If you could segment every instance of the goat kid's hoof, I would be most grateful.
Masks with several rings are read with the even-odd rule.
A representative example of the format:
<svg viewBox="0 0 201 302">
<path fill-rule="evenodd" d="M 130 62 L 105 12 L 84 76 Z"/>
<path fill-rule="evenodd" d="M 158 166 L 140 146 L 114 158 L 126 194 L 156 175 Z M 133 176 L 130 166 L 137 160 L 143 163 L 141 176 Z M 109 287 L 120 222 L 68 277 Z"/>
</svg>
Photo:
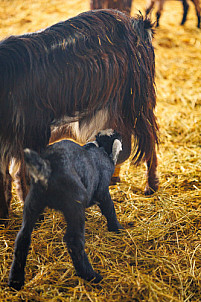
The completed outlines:
<svg viewBox="0 0 201 302">
<path fill-rule="evenodd" d="M 86 276 L 77 275 L 80 277 L 85 280 L 94 284 L 96 284 L 100 282 L 103 278 L 101 275 L 95 272 L 94 271 L 93 275 L 89 276 L 86 277 Z"/>
<path fill-rule="evenodd" d="M 8 286 L 18 291 L 21 289 L 24 284 L 24 281 L 20 281 L 10 280 L 9 279 Z"/>
<path fill-rule="evenodd" d="M 108 231 L 111 232 L 120 233 L 121 230 L 124 230 L 124 226 L 123 228 L 119 223 L 117 226 L 112 226 L 108 227 Z"/>
<path fill-rule="evenodd" d="M 96 284 L 100 282 L 103 278 L 101 275 L 95 272 L 95 274 L 94 278 L 90 280 L 92 283 Z"/>
</svg>

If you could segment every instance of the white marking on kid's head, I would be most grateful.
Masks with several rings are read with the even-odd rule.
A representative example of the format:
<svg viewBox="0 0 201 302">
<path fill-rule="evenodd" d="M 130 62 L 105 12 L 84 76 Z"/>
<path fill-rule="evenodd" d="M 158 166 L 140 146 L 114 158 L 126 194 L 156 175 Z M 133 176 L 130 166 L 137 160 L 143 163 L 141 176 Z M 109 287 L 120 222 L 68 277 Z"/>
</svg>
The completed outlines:
<svg viewBox="0 0 201 302">
<path fill-rule="evenodd" d="M 120 140 L 119 139 L 115 139 L 113 143 L 112 150 L 112 158 L 114 162 L 115 166 L 116 165 L 118 158 L 119 154 L 122 150 L 122 144 Z"/>
</svg>

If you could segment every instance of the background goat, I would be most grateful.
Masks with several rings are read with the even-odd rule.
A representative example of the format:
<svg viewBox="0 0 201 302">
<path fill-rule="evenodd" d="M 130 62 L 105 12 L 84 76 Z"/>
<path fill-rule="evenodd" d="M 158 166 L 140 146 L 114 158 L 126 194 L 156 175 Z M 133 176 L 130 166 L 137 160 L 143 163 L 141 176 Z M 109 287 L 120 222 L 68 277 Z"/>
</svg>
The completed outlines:
<svg viewBox="0 0 201 302">
<path fill-rule="evenodd" d="M 0 42 L 0 109 L 0 218 L 7 218 L 10 199 L 10 178 L 8 172 L 9 163 L 13 157 L 19 162 L 23 163 L 23 148 L 30 148 L 40 153 L 48 145 L 51 133 L 51 127 L 58 129 L 64 127 L 66 132 L 80 142 L 90 141 L 100 130 L 110 128 L 115 129 L 122 135 L 123 149 L 119 158 L 119 164 L 129 157 L 131 152 L 131 137 L 135 138 L 133 148 L 133 162 L 138 163 L 142 160 L 146 160 L 148 174 L 147 179 L 146 194 L 150 194 L 158 189 L 158 179 L 156 174 L 157 160 L 155 146 L 158 141 L 158 128 L 154 112 L 156 102 L 154 82 L 155 74 L 155 58 L 152 43 L 152 25 L 150 21 L 140 16 L 132 18 L 118 11 L 112 10 L 94 10 L 79 15 L 64 22 L 59 23 L 39 32 L 18 36 L 12 36 Z"/>
<path fill-rule="evenodd" d="M 94 271 L 84 250 L 84 242 L 85 208 L 93 205 L 97 202 L 103 214 L 106 217 L 109 231 L 114 231 L 118 232 L 122 227 L 117 220 L 114 206 L 109 193 L 109 185 L 119 153 L 122 148 L 121 139 L 118 133 L 108 130 L 97 135 L 95 142 L 89 143 L 83 147 L 71 141 L 64 140 L 49 146 L 46 151 L 42 153 L 40 158 L 39 154 L 29 149 L 25 149 L 25 160 L 27 168 L 32 178 L 30 190 L 25 202 L 22 227 L 17 236 L 15 244 L 15 252 L 9 279 L 9 285 L 16 289 L 20 289 L 24 283 L 24 271 L 33 228 L 39 216 L 47 206 L 60 211 L 63 213 L 67 223 L 67 230 L 64 239 L 66 243 L 76 271 L 77 275 L 89 281 L 94 279 L 94 282 L 99 282 L 102 278 L 99 274 Z"/>
<path fill-rule="evenodd" d="M 158 27 L 161 14 L 163 10 L 163 5 L 164 7 L 165 0 L 149 0 L 147 5 L 146 14 L 147 15 L 149 14 L 152 9 L 153 9 L 155 4 L 157 4 L 157 9 L 156 16 L 157 22 L 156 26 Z M 200 28 L 201 12 L 201 7 L 199 1 L 201 0 L 191 0 L 193 3 L 195 7 L 196 12 L 198 21 L 197 26 L 199 28 Z M 189 5 L 190 0 L 182 0 L 183 8 L 183 17 L 181 23 L 182 26 L 186 21 Z"/>
<path fill-rule="evenodd" d="M 93 9 L 117 9 L 125 12 L 129 14 L 131 13 L 131 10 L 132 0 L 91 0 L 90 3 L 90 8 Z"/>
</svg>

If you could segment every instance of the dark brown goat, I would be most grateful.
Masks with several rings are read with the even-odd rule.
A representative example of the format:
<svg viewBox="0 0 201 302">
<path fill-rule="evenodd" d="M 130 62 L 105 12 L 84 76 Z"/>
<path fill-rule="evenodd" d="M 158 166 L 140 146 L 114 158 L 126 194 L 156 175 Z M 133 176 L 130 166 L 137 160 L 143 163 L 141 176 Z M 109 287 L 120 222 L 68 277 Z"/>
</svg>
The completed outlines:
<svg viewBox="0 0 201 302">
<path fill-rule="evenodd" d="M 65 127 L 65 132 L 69 132 L 69 136 L 85 143 L 97 134 L 100 130 L 110 128 L 115 129 L 122 135 L 123 143 L 123 150 L 119 159 L 120 164 L 131 154 L 131 138 L 134 137 L 133 160 L 136 164 L 145 159 L 148 169 L 146 194 L 150 194 L 158 189 L 158 179 L 156 173 L 157 162 L 155 146 L 158 141 L 158 129 L 154 112 L 156 102 L 154 82 L 155 68 L 155 58 L 151 40 L 152 34 L 152 25 L 149 20 L 142 17 L 132 18 L 118 11 L 112 10 L 94 10 L 79 15 L 64 22 L 59 23 L 39 32 L 18 36 L 11 36 L 0 43 L 0 65 L 1 69 L 0 80 L 0 185 L 0 218 L 7 219 L 10 199 L 10 176 L 7 169 L 13 157 L 18 162 L 23 163 L 23 148 L 30 148 L 40 153 L 49 143 L 52 128 Z M 23 185 L 27 181 L 23 179 Z"/>
<path fill-rule="evenodd" d="M 90 3 L 90 7 L 92 10 L 95 9 L 117 9 L 126 13 L 130 14 L 131 12 L 131 10 L 132 0 L 91 0 Z"/>
<path fill-rule="evenodd" d="M 157 9 L 156 16 L 157 22 L 156 26 L 158 27 L 161 14 L 163 10 L 163 5 L 164 7 L 165 0 L 148 0 L 147 8 L 146 11 L 146 15 L 148 15 L 154 7 L 157 2 Z M 198 21 L 197 26 L 199 28 L 200 28 L 201 12 L 200 0 L 191 0 L 193 3 L 195 7 L 196 12 Z M 183 8 L 183 17 L 181 23 L 183 26 L 186 21 L 189 5 L 190 0 L 182 0 Z"/>
</svg>

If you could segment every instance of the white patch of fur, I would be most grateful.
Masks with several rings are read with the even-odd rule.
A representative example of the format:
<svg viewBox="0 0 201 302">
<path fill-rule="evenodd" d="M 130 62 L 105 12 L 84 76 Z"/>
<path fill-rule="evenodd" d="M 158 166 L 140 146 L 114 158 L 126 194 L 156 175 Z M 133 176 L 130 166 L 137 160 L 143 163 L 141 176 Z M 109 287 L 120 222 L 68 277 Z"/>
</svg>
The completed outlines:
<svg viewBox="0 0 201 302">
<path fill-rule="evenodd" d="M 9 166 L 9 173 L 14 180 L 15 176 L 19 170 L 20 168 L 20 164 L 19 160 L 18 162 L 16 158 L 12 158 Z"/>
<path fill-rule="evenodd" d="M 116 139 L 115 138 L 112 148 L 112 154 L 114 163 L 115 165 L 118 159 L 119 154 L 122 150 L 122 144 L 120 140 Z"/>
<path fill-rule="evenodd" d="M 99 136 L 112 136 L 114 134 L 114 130 L 112 129 L 104 129 L 106 130 L 101 130 L 99 134 Z"/>
<path fill-rule="evenodd" d="M 103 129 L 107 128 L 107 125 L 109 121 L 109 115 L 107 110 L 106 109 L 102 109 L 97 112 L 90 120 L 82 121 L 81 126 L 79 122 L 75 122 L 70 125 L 72 132 L 76 139 L 79 143 L 84 144 L 87 142 L 95 140 L 95 136 Z"/>
</svg>

